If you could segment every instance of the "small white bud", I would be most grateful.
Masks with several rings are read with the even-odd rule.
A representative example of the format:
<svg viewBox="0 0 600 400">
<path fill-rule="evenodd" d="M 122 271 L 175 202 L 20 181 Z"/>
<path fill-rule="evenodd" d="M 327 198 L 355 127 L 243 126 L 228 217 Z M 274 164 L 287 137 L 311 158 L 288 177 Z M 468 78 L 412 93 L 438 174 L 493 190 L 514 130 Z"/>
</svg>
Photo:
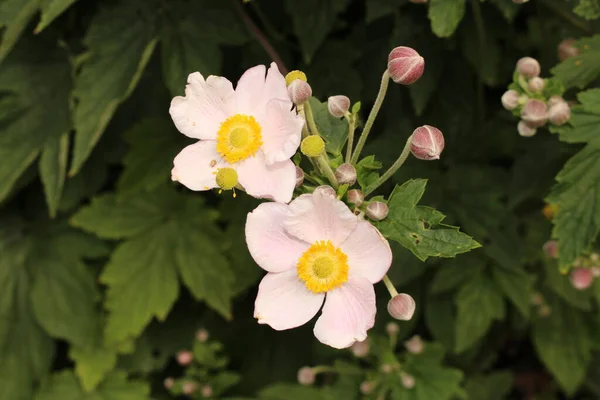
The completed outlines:
<svg viewBox="0 0 600 400">
<path fill-rule="evenodd" d="M 424 347 L 424 343 L 419 335 L 412 336 L 409 340 L 404 343 L 405 347 L 409 353 L 415 354 L 419 354 L 423 352 Z"/>
<path fill-rule="evenodd" d="M 308 386 L 312 385 L 315 381 L 316 377 L 311 367 L 303 367 L 298 370 L 297 377 L 298 382 L 302 385 Z"/>
<path fill-rule="evenodd" d="M 340 118 L 347 114 L 350 107 L 350 100 L 347 96 L 341 95 L 335 95 L 337 96 L 332 96 L 328 98 L 328 110 L 331 115 L 337 118 Z"/>
<path fill-rule="evenodd" d="M 404 293 L 400 293 L 395 296 L 389 300 L 387 307 L 388 312 L 393 318 L 406 321 L 410 320 L 413 316 L 416 308 L 416 304 L 413 298 L 409 295 Z"/>
</svg>

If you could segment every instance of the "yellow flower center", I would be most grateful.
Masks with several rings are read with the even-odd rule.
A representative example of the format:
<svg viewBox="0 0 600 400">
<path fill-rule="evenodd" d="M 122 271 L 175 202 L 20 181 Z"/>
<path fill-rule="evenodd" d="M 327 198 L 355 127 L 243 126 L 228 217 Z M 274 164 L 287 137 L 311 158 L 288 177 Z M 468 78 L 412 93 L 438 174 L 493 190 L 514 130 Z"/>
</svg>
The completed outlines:
<svg viewBox="0 0 600 400">
<path fill-rule="evenodd" d="M 307 82 L 307 78 L 304 72 L 297 70 L 293 70 L 287 74 L 285 78 L 286 82 L 286 85 L 289 86 L 293 81 L 297 79 Z"/>
<path fill-rule="evenodd" d="M 236 114 L 223 122 L 217 134 L 217 150 L 226 161 L 231 164 L 241 161 L 255 154 L 262 144 L 261 127 L 254 117 L 242 114 Z"/>
<path fill-rule="evenodd" d="M 318 241 L 302 254 L 298 261 L 297 268 L 298 277 L 303 281 L 308 289 L 315 293 L 320 293 L 329 291 L 340 286 L 348 280 L 348 257 L 342 250 L 336 247 L 329 241 Z"/>
</svg>

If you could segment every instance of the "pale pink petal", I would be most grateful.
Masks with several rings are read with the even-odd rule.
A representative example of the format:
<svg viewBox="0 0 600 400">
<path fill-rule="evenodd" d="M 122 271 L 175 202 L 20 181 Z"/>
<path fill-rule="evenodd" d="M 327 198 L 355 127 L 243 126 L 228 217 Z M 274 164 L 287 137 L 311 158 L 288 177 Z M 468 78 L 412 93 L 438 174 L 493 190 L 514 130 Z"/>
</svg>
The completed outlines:
<svg viewBox="0 0 600 400">
<path fill-rule="evenodd" d="M 289 159 L 294 155 L 300 144 L 302 128 L 305 120 L 292 109 L 293 104 L 289 101 L 278 99 L 271 99 L 268 103 L 266 109 L 266 115 L 262 125 L 262 134 L 263 144 L 262 149 L 265 155 L 266 161 L 269 165 L 277 162 Z"/>
<path fill-rule="evenodd" d="M 254 156 L 242 161 L 236 165 L 239 183 L 243 186 L 245 191 L 250 195 L 257 198 L 265 198 L 274 200 L 281 203 L 287 203 L 291 200 L 295 186 L 296 180 L 296 169 L 294 163 L 290 160 L 280 162 L 267 166 L 263 155 L 260 150 Z"/>
<path fill-rule="evenodd" d="M 248 214 L 245 228 L 246 240 L 250 254 L 259 266 L 269 272 L 280 272 L 291 269 L 296 267 L 299 257 L 306 251 L 310 245 L 295 238 L 290 236 L 285 230 L 283 226 L 283 221 L 289 214 L 289 206 L 279 203 L 270 202 L 261 204 L 258 207 Z"/>
<path fill-rule="evenodd" d="M 196 191 L 208 190 L 217 187 L 216 180 L 216 173 L 219 168 L 232 167 L 225 162 L 216 150 L 216 141 L 203 140 L 186 147 L 174 158 L 174 166 L 171 172 L 173 181 L 178 181 L 190 189 Z"/>
<path fill-rule="evenodd" d="M 372 328 L 375 320 L 376 308 L 375 292 L 372 284 L 365 278 L 350 277 L 348 281 L 340 287 L 327 292 L 327 297 L 321 314 L 314 328 L 314 333 L 317 339 L 325 344 L 338 349 L 347 348 L 357 341 L 362 341 L 366 339 L 368 329 Z"/>
<path fill-rule="evenodd" d="M 291 215 L 284 223 L 287 231 L 292 235 L 300 239 L 309 243 L 313 243 L 320 240 L 330 240 L 334 246 L 339 246 L 350 234 L 355 228 L 359 218 L 341 201 L 323 191 L 316 191 L 315 193 L 302 195 L 295 199 L 290 205 Z"/>
<path fill-rule="evenodd" d="M 303 282 L 299 279 L 295 270 L 276 273 L 268 273 L 262 280 L 259 286 L 258 294 L 255 303 L 254 317 L 257 318 L 260 324 L 266 324 L 277 330 L 284 330 L 294 328 L 303 325 L 316 315 L 322 304 L 324 297 L 324 293 L 314 293 L 308 290 Z"/>
<path fill-rule="evenodd" d="M 340 246 L 341 250 L 348 256 L 349 271 L 349 275 L 366 278 L 369 282 L 374 283 L 379 282 L 387 272 L 390 267 L 392 260 L 392 253 L 388 242 L 379 232 L 375 227 L 365 220 L 360 220 L 357 225 L 356 228 Z"/>
<path fill-rule="evenodd" d="M 272 62 L 267 72 L 266 81 L 266 90 L 270 98 L 275 98 L 290 101 L 289 93 L 287 89 L 285 78 L 280 72 L 276 63 Z"/>
<path fill-rule="evenodd" d="M 264 98 L 265 94 L 265 79 L 266 67 L 263 65 L 258 65 L 249 69 L 240 77 L 235 90 L 235 97 L 236 113 L 258 116 L 260 120 L 264 113 L 263 109 L 261 113 L 261 108 L 269 99 Z M 254 112 L 257 108 L 259 112 Z"/>
<path fill-rule="evenodd" d="M 224 77 L 209 77 L 208 83 L 198 71 L 188 75 L 188 83 L 185 90 L 185 97 L 179 96 L 172 99 L 169 112 L 178 130 L 189 137 L 200 139 L 215 139 L 221 123 L 227 119 L 231 110 L 228 102 L 234 94 L 232 86 Z"/>
</svg>

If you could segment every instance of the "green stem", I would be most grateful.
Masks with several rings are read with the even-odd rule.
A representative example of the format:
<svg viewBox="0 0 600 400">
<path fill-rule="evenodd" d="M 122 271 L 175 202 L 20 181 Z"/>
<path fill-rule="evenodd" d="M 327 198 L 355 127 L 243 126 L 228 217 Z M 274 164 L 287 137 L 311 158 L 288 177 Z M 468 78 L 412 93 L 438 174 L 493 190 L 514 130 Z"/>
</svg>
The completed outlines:
<svg viewBox="0 0 600 400">
<path fill-rule="evenodd" d="M 360 137 L 353 155 L 351 159 L 351 163 L 354 164 L 357 162 L 372 127 L 385 97 L 387 90 L 390 78 L 388 70 L 386 69 L 383 74 L 382 77 L 379 91 L 372 109 Z"/>
<path fill-rule="evenodd" d="M 404 163 L 408 157 L 410 153 L 411 148 L 411 144 L 412 134 L 407 140 L 403 150 L 399 157 L 389 169 L 376 181 L 364 190 L 364 196 L 366 197 L 370 194 L 390 178 Z"/>
<path fill-rule="evenodd" d="M 392 298 L 399 294 L 398 293 L 393 284 L 387 275 L 388 274 L 386 274 L 383 279 L 383 281 L 390 294 Z"/>
<path fill-rule="evenodd" d="M 559 5 L 556 1 L 552 0 L 543 0 L 542 3 L 559 17 L 563 19 L 567 22 L 571 24 L 575 27 L 588 34 L 594 33 L 594 30 L 590 26 L 590 24 L 574 15 L 571 11 L 566 9 L 565 3 Z"/>
<path fill-rule="evenodd" d="M 348 119 L 349 126 L 346 153 L 345 161 L 346 163 L 350 163 L 351 162 L 352 150 L 354 138 L 355 127 L 356 115 L 352 114 Z"/>
<path fill-rule="evenodd" d="M 479 3 L 480 0 L 472 0 L 473 15 L 478 36 L 479 54 L 479 69 L 483 68 L 485 53 L 485 28 L 480 6 Z M 485 121 L 485 110 L 484 87 L 480 72 L 477 75 L 477 91 L 479 115 L 480 121 Z"/>
<path fill-rule="evenodd" d="M 305 118 L 312 134 L 321 136 L 316 125 L 313 114 L 312 109 L 308 101 L 307 100 L 304 104 Z"/>
<path fill-rule="evenodd" d="M 321 171 L 330 182 L 333 188 L 336 190 L 338 189 L 338 183 L 334 173 L 329 164 L 325 152 L 318 156 L 319 157 L 314 158 L 318 166 Z"/>
</svg>

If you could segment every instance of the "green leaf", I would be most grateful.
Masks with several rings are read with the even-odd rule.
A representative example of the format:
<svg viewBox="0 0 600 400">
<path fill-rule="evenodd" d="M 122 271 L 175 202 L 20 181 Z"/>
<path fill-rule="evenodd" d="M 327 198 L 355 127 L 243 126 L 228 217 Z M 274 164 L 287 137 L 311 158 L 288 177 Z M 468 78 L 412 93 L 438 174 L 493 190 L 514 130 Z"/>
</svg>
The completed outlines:
<svg viewBox="0 0 600 400">
<path fill-rule="evenodd" d="M 479 257 L 472 257 L 468 255 L 456 260 L 451 260 L 440 266 L 430 286 L 430 290 L 432 294 L 440 294 L 454 289 L 460 286 L 469 280 L 474 275 L 482 274 L 484 265 Z"/>
<path fill-rule="evenodd" d="M 447 349 L 451 350 L 455 348 L 455 333 L 456 317 L 453 304 L 453 293 L 435 296 L 429 293 L 427 299 L 426 308 L 424 313 L 426 325 L 435 339 L 443 344 Z"/>
<path fill-rule="evenodd" d="M 498 371 L 485 375 L 476 375 L 467 380 L 465 387 L 469 399 L 502 400 L 506 399 L 512 389 L 513 381 L 513 377 L 511 371 Z"/>
<path fill-rule="evenodd" d="M 424 261 L 430 256 L 443 257 L 453 257 L 457 254 L 464 253 L 481 245 L 465 234 L 459 231 L 459 228 L 440 223 L 446 217 L 437 211 L 430 208 L 417 205 L 425 190 L 426 180 L 419 179 L 406 181 L 402 186 L 396 186 L 388 200 L 389 214 L 387 218 L 376 225 L 383 235 L 389 239 L 394 240 L 413 252 L 418 258 Z"/>
<path fill-rule="evenodd" d="M 373 22 L 375 20 L 388 15 L 393 14 L 394 11 L 398 9 L 400 5 L 405 2 L 402 0 L 372 0 L 365 3 L 366 7 L 366 14 L 365 19 L 367 23 Z"/>
<path fill-rule="evenodd" d="M 558 212 L 553 219 L 554 227 L 551 236 L 559 241 L 559 264 L 561 269 L 565 269 L 595 241 L 600 230 L 600 148 L 595 148 L 590 144 L 569 160 L 556 177 L 557 183 L 546 199 L 547 202 L 558 206 Z"/>
<path fill-rule="evenodd" d="M 431 0 L 429 3 L 429 7 L 428 16 L 431 22 L 431 28 L 435 35 L 439 37 L 449 37 L 454 33 L 465 13 L 465 0 Z"/>
<path fill-rule="evenodd" d="M 132 381 L 127 381 L 125 373 L 114 373 L 93 392 L 87 393 L 82 389 L 71 371 L 67 370 L 54 375 L 41 386 L 34 400 L 142 400 L 149 400 L 150 389 L 148 384 L 144 382 Z"/>
<path fill-rule="evenodd" d="M 513 2 L 507 2 L 503 0 L 491 0 L 491 3 L 500 11 L 507 21 L 512 22 L 519 10 L 519 5 Z"/>
<path fill-rule="evenodd" d="M 474 276 L 458 290 L 455 301 L 457 308 L 456 337 L 456 352 L 460 353 L 466 350 L 485 335 L 491 326 L 493 321 L 503 319 L 505 314 L 505 308 L 502 296 L 499 290 L 493 281 L 483 274 L 479 274 Z"/>
<path fill-rule="evenodd" d="M 579 0 L 579 4 L 573 9 L 574 13 L 584 18 L 584 19 L 591 20 L 595 19 L 600 18 L 600 0 Z"/>
<path fill-rule="evenodd" d="M 569 395 L 573 395 L 584 379 L 591 352 L 591 340 L 582 314 L 572 309 L 558 299 L 553 296 L 547 299 L 552 313 L 547 318 L 539 318 L 533 325 L 533 344 L 542 361 L 557 380 L 560 385 Z"/>
<path fill-rule="evenodd" d="M 591 89 L 578 93 L 577 97 L 583 108 L 587 112 L 596 114 L 600 114 L 600 87 L 595 89 Z"/>
<path fill-rule="evenodd" d="M 514 305 L 525 318 L 528 318 L 530 314 L 531 306 L 530 302 L 532 290 L 532 282 L 530 277 L 524 269 L 522 269 L 520 265 L 515 265 L 511 268 L 507 268 L 501 265 L 495 265 L 492 269 L 493 280 L 505 295 Z"/>
<path fill-rule="evenodd" d="M 574 288 L 569 279 L 568 275 L 560 273 L 555 264 L 549 262 L 544 265 L 545 273 L 544 285 L 550 289 L 570 305 L 586 311 L 591 309 L 591 304 L 590 300 L 592 295 L 591 290 L 579 290 Z"/>
<path fill-rule="evenodd" d="M 576 87 L 582 89 L 587 86 L 596 79 L 600 74 L 600 35 L 596 35 L 591 37 L 583 38 L 575 42 L 573 45 L 580 49 L 580 54 L 576 56 L 570 57 L 565 60 L 553 68 L 551 72 L 563 82 L 567 88 Z"/>
<path fill-rule="evenodd" d="M 49 210 L 50 217 L 55 217 L 59 206 L 65 181 L 68 158 L 69 144 L 69 135 L 66 133 L 58 138 L 52 140 L 43 147 L 39 165 L 40 171 L 40 177 L 44 187 L 44 191 Z"/>
<path fill-rule="evenodd" d="M 321 103 L 318 99 L 311 97 L 309 101 L 317 127 L 319 132 L 326 142 L 326 151 L 336 156 L 341 155 L 342 150 L 347 139 L 348 133 L 348 122 L 344 119 L 339 119 L 334 117 L 329 114 L 326 102 Z"/>
<path fill-rule="evenodd" d="M 41 0 L 6 0 L 0 3 L 0 28 L 3 28 L 2 37 L 0 43 L 0 63 L 4 60 L 14 47 L 30 20 L 37 11 Z"/>
<path fill-rule="evenodd" d="M 75 368 L 75 372 L 78 377 L 85 392 L 89 392 L 94 390 L 106 376 L 108 373 L 114 369 L 117 361 L 117 354 L 115 350 L 100 347 L 90 347 L 84 348 L 76 347 L 72 347 L 70 353 L 70 358 L 74 360 L 76 364 Z"/>
<path fill-rule="evenodd" d="M 276 383 L 263 389 L 259 393 L 259 398 L 262 400 L 304 400 L 308 399 L 315 400 L 326 400 L 325 396 L 319 389 L 312 387 L 301 386 L 297 384 Z"/>
<path fill-rule="evenodd" d="M 112 7 L 102 9 L 93 20 L 83 41 L 90 53 L 83 63 L 80 71 L 75 80 L 74 96 L 77 101 L 74 117 L 74 123 L 76 132 L 70 176 L 76 174 L 81 168 L 104 131 L 120 103 L 126 99 L 136 86 L 157 42 L 155 35 L 156 14 L 153 1 L 133 1 L 118 4 Z"/>
<path fill-rule="evenodd" d="M 41 17 L 40 21 L 35 29 L 35 33 L 39 33 L 49 25 L 59 16 L 67 9 L 78 0 L 44 0 L 41 4 Z"/>
</svg>

